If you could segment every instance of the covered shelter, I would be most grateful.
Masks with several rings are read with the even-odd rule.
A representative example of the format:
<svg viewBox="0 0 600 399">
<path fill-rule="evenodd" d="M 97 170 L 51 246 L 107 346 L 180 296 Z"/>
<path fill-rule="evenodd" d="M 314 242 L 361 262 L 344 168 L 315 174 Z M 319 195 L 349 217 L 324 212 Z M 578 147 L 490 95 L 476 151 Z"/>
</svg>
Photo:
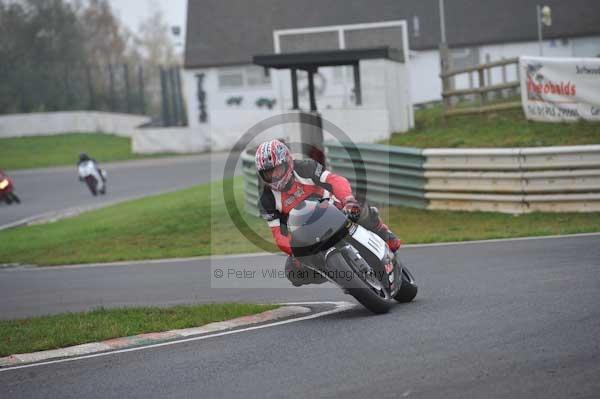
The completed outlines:
<svg viewBox="0 0 600 399">
<path fill-rule="evenodd" d="M 317 108 L 314 80 L 314 76 L 320 67 L 349 66 L 353 68 L 355 102 L 357 106 L 362 105 L 362 98 L 361 75 L 359 65 L 360 60 L 379 59 L 385 59 L 397 62 L 404 62 L 402 51 L 387 46 L 361 49 L 348 49 L 271 54 L 267 55 L 257 55 L 253 57 L 254 64 L 267 68 L 282 69 L 289 69 L 291 74 L 292 94 L 292 110 L 299 110 L 298 81 L 297 73 L 300 69 L 308 73 L 310 112 L 316 112 Z"/>
</svg>

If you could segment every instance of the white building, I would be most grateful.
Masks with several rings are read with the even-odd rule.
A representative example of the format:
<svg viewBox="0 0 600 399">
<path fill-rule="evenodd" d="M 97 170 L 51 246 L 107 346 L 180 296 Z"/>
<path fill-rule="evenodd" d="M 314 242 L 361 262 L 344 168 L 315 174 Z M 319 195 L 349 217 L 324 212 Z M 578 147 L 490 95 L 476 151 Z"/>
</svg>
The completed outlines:
<svg viewBox="0 0 600 399">
<path fill-rule="evenodd" d="M 189 0 L 185 65 L 183 78 L 190 128 L 209 136 L 212 149 L 227 148 L 254 124 L 271 116 L 291 109 L 291 83 L 288 71 L 265 70 L 252 64 L 253 56 L 263 54 L 387 46 L 397 49 L 408 56 L 404 64 L 407 79 L 398 95 L 414 105 L 442 99 L 438 47 L 440 39 L 439 0 Z M 523 55 L 538 55 L 536 12 L 537 0 L 446 0 L 446 38 L 452 51 L 452 63 L 456 68 Z M 382 87 L 390 78 L 381 62 L 361 62 L 360 68 L 363 99 L 361 106 L 356 104 L 352 67 L 333 67 L 321 68 L 315 82 L 318 106 L 324 117 L 349 132 L 352 138 L 359 141 L 376 141 L 388 136 L 391 132 L 407 130 L 413 124 L 409 113 L 403 113 L 405 124 L 391 123 L 403 101 L 390 101 Z M 544 29 L 544 56 L 600 57 L 600 2 L 596 0 L 549 0 L 544 2 L 553 9 L 553 25 Z M 516 79 L 516 68 L 496 69 L 490 78 L 493 84 Z M 308 110 L 306 74 L 299 74 L 300 107 Z M 465 76 L 456 82 L 457 88 L 468 87 L 474 83 Z M 366 26 L 373 29 L 359 32 L 353 27 Z M 346 27 L 349 32 L 341 33 L 340 27 Z"/>
</svg>

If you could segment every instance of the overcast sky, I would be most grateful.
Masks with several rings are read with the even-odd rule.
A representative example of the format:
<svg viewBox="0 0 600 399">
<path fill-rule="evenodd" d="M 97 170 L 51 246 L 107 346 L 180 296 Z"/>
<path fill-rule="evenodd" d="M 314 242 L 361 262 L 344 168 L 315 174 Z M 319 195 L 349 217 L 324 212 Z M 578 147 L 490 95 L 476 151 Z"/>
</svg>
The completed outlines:
<svg viewBox="0 0 600 399">
<path fill-rule="evenodd" d="M 163 12 L 167 21 L 170 26 L 180 26 L 182 30 L 182 35 L 185 35 L 187 0 L 109 0 L 114 11 L 125 25 L 135 32 L 137 32 L 140 22 L 150 16 L 155 7 L 159 7 Z"/>
</svg>

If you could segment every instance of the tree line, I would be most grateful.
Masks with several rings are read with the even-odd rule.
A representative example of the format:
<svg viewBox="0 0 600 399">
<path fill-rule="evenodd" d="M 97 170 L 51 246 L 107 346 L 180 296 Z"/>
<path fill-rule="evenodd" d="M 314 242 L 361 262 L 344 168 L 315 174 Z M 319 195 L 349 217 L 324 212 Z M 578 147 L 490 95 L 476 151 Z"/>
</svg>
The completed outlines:
<svg viewBox="0 0 600 399">
<path fill-rule="evenodd" d="M 171 67 L 179 63 L 169 36 L 171 31 L 159 9 L 134 32 L 126 28 L 116 16 L 107 0 L 0 0 L 0 114 L 82 109 L 93 109 L 140 113 L 152 113 L 152 109 L 160 109 L 160 66 Z"/>
</svg>

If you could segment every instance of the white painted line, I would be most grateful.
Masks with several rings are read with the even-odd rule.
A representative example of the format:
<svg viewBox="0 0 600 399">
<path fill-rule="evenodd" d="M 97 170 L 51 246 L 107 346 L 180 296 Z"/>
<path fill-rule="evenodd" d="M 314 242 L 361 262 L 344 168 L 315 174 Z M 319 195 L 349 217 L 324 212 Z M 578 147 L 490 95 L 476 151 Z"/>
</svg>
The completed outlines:
<svg viewBox="0 0 600 399">
<path fill-rule="evenodd" d="M 178 344 L 202 340 L 244 332 L 263 329 L 317 318 L 345 311 L 358 306 L 348 302 L 315 302 L 314 304 L 330 304 L 335 303 L 336 307 L 334 309 L 310 315 L 272 323 L 230 331 L 226 331 L 218 333 L 168 342 L 139 347 L 125 349 L 88 355 L 77 357 L 24 365 L 13 367 L 1 368 L 0 373 L 14 370 L 37 367 L 39 366 L 63 363 L 112 355 L 175 345 Z"/>
<path fill-rule="evenodd" d="M 143 340 L 148 345 L 174 339 L 183 338 L 222 331 L 230 329 L 263 323 L 297 316 L 313 312 L 310 308 L 303 306 L 292 306 L 286 305 L 275 309 L 263 312 L 259 314 L 244 316 L 229 320 L 210 323 L 202 326 L 184 329 L 171 330 L 155 333 L 147 333 L 96 342 L 49 350 L 14 355 L 0 358 L 0 365 L 9 366 L 46 361 L 55 359 L 86 355 L 136 346 Z"/>
<path fill-rule="evenodd" d="M 276 256 L 284 257 L 284 254 L 276 254 L 264 252 L 259 252 L 255 253 L 240 254 L 206 256 L 183 258 L 151 259 L 147 260 L 125 261 L 102 263 L 81 264 L 57 266 L 43 266 L 39 267 L 35 266 L 31 267 L 12 267 L 8 270 L 55 270 L 80 269 L 102 267 L 134 266 L 139 265 L 145 265 L 171 263 L 179 263 L 209 260 L 224 260 L 246 258 L 253 257 Z"/>
<path fill-rule="evenodd" d="M 600 233 L 581 233 L 579 234 L 563 235 L 531 237 L 509 238 L 467 241 L 450 242 L 442 243 L 418 244 L 403 245 L 400 249 L 400 252 L 404 248 L 424 248 L 428 247 L 451 246 L 475 244 L 500 243 L 506 242 L 538 240 L 555 239 L 581 238 L 584 237 L 600 237 Z"/>
</svg>

